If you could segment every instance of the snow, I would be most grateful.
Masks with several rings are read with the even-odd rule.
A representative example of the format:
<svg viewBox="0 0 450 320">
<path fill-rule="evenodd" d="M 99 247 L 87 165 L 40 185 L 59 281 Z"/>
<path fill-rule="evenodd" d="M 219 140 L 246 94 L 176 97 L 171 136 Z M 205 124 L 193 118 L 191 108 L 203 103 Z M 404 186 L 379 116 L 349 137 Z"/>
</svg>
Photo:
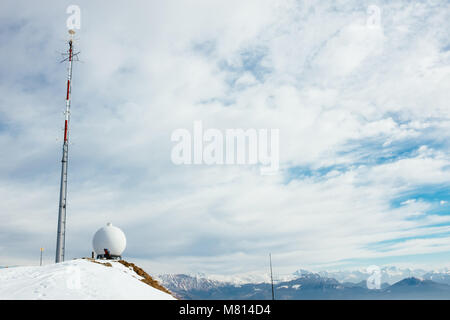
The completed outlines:
<svg viewBox="0 0 450 320">
<path fill-rule="evenodd" d="M 239 286 L 249 283 L 271 283 L 270 274 L 266 273 L 256 272 L 249 272 L 245 273 L 226 275 L 216 274 L 194 273 L 187 273 L 186 275 L 190 277 L 195 278 L 199 280 L 203 279 L 215 282 L 225 283 L 230 285 Z M 298 278 L 298 275 L 292 274 L 276 274 L 276 282 L 284 282 L 293 280 Z M 163 281 L 167 281 L 169 277 L 175 277 L 178 275 L 170 274 L 160 275 L 157 278 Z"/>
<path fill-rule="evenodd" d="M 98 299 L 102 300 L 117 299 L 156 300 L 176 300 L 173 296 L 152 287 L 141 281 L 141 277 L 132 270 L 115 261 L 108 261 L 113 267 L 106 266 L 87 260 L 79 259 L 56 264 L 41 266 L 17 267 L 0 269 L 0 299 L 28 299 L 32 300 L 41 299 L 69 299 Z"/>
</svg>

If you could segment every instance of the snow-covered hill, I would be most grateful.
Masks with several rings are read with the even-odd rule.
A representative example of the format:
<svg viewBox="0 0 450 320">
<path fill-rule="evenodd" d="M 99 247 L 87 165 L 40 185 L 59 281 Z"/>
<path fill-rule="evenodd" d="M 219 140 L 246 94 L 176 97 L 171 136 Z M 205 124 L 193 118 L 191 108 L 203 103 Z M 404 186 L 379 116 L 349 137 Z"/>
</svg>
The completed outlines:
<svg viewBox="0 0 450 320">
<path fill-rule="evenodd" d="M 143 277 L 139 276 L 132 267 L 128 267 L 116 261 L 95 261 L 79 259 L 62 263 L 42 266 L 18 267 L 0 269 L 0 299 L 138 299 L 161 300 L 174 300 L 174 296 L 155 288 L 142 281 Z"/>
</svg>

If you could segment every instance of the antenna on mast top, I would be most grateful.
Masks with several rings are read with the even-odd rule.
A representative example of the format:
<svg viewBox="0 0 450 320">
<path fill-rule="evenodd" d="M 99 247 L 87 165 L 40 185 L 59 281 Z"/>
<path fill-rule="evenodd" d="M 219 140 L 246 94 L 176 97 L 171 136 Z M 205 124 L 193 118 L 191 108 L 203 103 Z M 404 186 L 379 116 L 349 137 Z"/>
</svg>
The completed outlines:
<svg viewBox="0 0 450 320">
<path fill-rule="evenodd" d="M 76 33 L 74 29 L 69 29 L 68 32 L 70 36 L 69 43 L 71 43 L 75 40 L 78 40 L 74 38 Z"/>
<path fill-rule="evenodd" d="M 74 29 L 69 29 L 68 32 L 70 34 L 69 45 L 72 45 L 74 38 L 75 33 L 76 33 Z"/>
<path fill-rule="evenodd" d="M 70 34 L 70 38 L 68 42 L 70 48 L 69 51 L 70 52 L 62 53 L 63 58 L 64 56 L 65 58 L 60 62 L 71 61 L 69 60 L 79 61 L 79 59 L 78 54 L 81 52 L 73 52 L 72 48 L 73 46 L 73 42 L 77 40 L 77 39 L 73 38 L 76 33 L 74 29 L 69 29 L 68 32 Z"/>
<path fill-rule="evenodd" d="M 76 32 L 72 29 L 71 29 L 69 30 L 68 31 L 69 35 L 70 33 L 69 45 L 72 46 L 74 36 Z"/>
</svg>

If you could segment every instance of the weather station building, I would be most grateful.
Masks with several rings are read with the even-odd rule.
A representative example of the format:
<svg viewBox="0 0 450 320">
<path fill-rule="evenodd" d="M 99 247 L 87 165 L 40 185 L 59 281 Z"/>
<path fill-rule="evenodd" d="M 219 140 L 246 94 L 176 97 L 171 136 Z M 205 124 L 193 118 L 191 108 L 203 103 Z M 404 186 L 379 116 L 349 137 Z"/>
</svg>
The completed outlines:
<svg viewBox="0 0 450 320">
<path fill-rule="evenodd" d="M 121 229 L 117 227 L 112 225 L 111 223 L 107 223 L 105 227 L 100 228 L 94 235 L 92 243 L 93 245 L 93 249 L 96 255 L 97 259 L 122 259 L 122 254 L 126 247 L 126 239 L 125 235 Z"/>
</svg>

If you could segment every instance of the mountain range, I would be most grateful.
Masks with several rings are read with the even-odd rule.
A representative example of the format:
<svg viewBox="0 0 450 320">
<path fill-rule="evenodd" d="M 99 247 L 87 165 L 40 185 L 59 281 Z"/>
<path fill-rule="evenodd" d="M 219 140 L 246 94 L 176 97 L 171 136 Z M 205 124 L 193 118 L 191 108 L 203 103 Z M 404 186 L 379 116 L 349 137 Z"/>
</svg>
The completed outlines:
<svg viewBox="0 0 450 320">
<path fill-rule="evenodd" d="M 314 273 L 303 270 L 296 271 L 290 279 L 278 281 L 274 284 L 274 291 L 275 299 L 290 300 L 317 299 L 321 300 L 334 299 L 354 299 L 358 300 L 377 299 L 393 300 L 400 299 L 450 299 L 450 274 L 447 269 L 442 272 L 428 272 L 421 270 L 399 269 L 392 267 L 388 267 L 381 270 L 381 277 L 382 281 L 380 289 L 368 289 L 366 282 L 368 274 L 361 271 L 343 272 L 326 272 Z M 239 300 L 268 299 L 272 298 L 271 284 L 267 282 L 255 282 L 243 283 L 239 281 L 221 281 L 209 278 L 205 276 L 180 274 L 170 274 L 157 277 L 161 283 L 180 298 L 205 300 L 212 299 L 224 300 L 233 299 Z"/>
</svg>

